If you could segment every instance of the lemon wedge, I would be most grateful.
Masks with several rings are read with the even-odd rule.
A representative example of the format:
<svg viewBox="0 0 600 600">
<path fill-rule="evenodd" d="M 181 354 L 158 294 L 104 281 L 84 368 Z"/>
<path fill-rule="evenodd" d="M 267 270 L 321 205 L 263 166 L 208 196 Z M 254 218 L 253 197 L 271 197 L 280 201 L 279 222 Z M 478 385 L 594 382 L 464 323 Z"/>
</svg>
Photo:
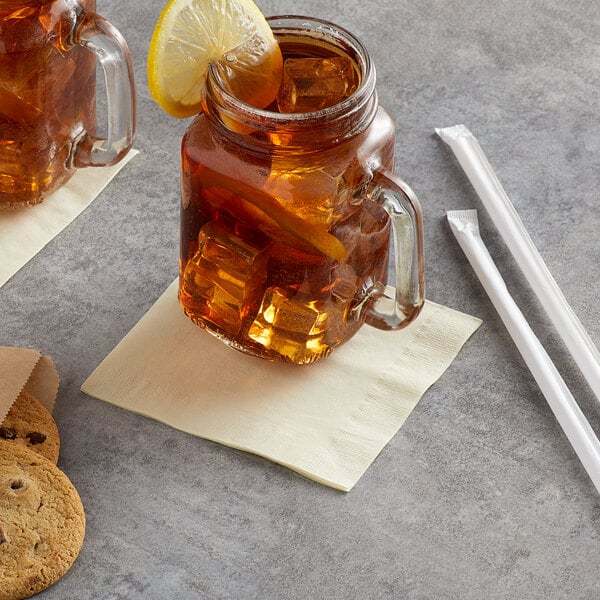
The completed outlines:
<svg viewBox="0 0 600 600">
<path fill-rule="evenodd" d="M 202 174 L 202 181 L 204 186 L 208 188 L 224 189 L 240 197 L 258 209 L 274 222 L 283 230 L 302 242 L 307 244 L 326 256 L 341 261 L 346 257 L 346 249 L 340 240 L 331 234 L 324 228 L 309 222 L 291 212 L 281 205 L 274 197 L 263 191 L 240 181 L 204 167 Z"/>
<path fill-rule="evenodd" d="M 252 0 L 170 0 L 163 10 L 156 24 L 150 43 L 147 66 L 149 88 L 152 96 L 161 108 L 174 117 L 185 118 L 197 114 L 201 108 L 201 99 L 210 63 L 216 63 L 219 73 L 229 92 L 239 99 L 258 108 L 264 108 L 274 100 L 280 86 L 283 60 L 277 41 L 264 16 Z"/>
</svg>

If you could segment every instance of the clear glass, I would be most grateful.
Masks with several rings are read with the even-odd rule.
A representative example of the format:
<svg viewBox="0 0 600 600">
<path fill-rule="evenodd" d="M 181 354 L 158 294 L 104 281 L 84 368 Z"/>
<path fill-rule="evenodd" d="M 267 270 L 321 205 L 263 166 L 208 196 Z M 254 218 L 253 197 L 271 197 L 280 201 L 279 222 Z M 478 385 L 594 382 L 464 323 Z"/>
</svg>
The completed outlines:
<svg viewBox="0 0 600 600">
<path fill-rule="evenodd" d="M 66 181 L 73 173 L 76 167 L 109 165 L 119 161 L 133 144 L 135 124 L 135 94 L 131 60 L 127 46 L 119 32 L 94 12 L 96 0 L 0 0 L 0 208 L 37 204 Z M 96 58 L 104 71 L 108 100 L 108 139 L 96 139 Z"/>
<path fill-rule="evenodd" d="M 201 114 L 192 122 L 182 141 L 182 188 L 180 277 L 179 298 L 188 317 L 236 349 L 274 361 L 309 364 L 328 355 L 333 349 L 353 336 L 364 322 L 384 330 L 404 327 L 419 314 L 424 296 L 421 208 L 411 189 L 393 175 L 395 132 L 392 119 L 377 103 L 374 68 L 363 44 L 347 31 L 324 21 L 292 16 L 269 19 L 285 57 L 349 58 L 360 83 L 351 95 L 334 104 L 311 112 L 280 113 L 275 105 L 262 110 L 246 105 L 230 95 L 219 78 L 218 66 L 210 70 Z M 389 248 L 394 248 L 393 258 L 388 266 Z"/>
</svg>

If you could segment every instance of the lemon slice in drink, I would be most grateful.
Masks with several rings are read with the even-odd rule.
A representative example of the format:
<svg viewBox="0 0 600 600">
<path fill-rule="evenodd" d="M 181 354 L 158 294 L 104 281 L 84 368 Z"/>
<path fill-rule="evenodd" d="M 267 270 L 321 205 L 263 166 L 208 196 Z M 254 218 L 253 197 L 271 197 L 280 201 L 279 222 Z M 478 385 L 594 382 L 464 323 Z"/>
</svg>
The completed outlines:
<svg viewBox="0 0 600 600">
<path fill-rule="evenodd" d="M 217 189 L 222 188 L 238 196 L 243 199 L 273 221 L 283 230 L 304 243 L 306 243 L 326 256 L 338 260 L 344 260 L 347 251 L 341 241 L 331 234 L 324 228 L 308 222 L 284 207 L 272 196 L 261 190 L 223 174 L 204 168 L 202 174 L 203 185 L 208 188 L 213 187 Z"/>
<path fill-rule="evenodd" d="M 185 118 L 197 114 L 201 107 L 201 98 L 209 65 L 217 62 L 221 77 L 225 79 L 229 91 L 239 99 L 258 108 L 264 108 L 274 100 L 280 85 L 282 69 L 282 55 L 274 35 L 265 18 L 252 0 L 170 0 L 163 10 L 156 24 L 150 44 L 148 58 L 148 81 L 151 94 L 160 107 L 174 117 Z"/>
</svg>

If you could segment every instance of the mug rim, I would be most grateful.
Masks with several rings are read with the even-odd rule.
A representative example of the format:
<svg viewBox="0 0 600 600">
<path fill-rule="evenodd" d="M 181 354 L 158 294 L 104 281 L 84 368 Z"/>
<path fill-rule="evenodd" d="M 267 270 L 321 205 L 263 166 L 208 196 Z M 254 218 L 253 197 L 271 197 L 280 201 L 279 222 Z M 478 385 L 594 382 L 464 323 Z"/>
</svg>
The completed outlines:
<svg viewBox="0 0 600 600">
<path fill-rule="evenodd" d="M 323 38 L 346 52 L 359 65 L 361 78 L 359 86 L 349 96 L 337 104 L 315 111 L 291 113 L 281 113 L 255 107 L 242 101 L 230 93 L 221 82 L 216 65 L 209 65 L 205 98 L 214 91 L 219 97 L 219 104 L 231 111 L 239 119 L 258 128 L 264 127 L 267 122 L 277 127 L 284 125 L 292 129 L 318 126 L 317 122 L 329 122 L 344 118 L 363 108 L 375 94 L 376 71 L 366 46 L 359 38 L 343 27 L 327 20 L 299 15 L 275 15 L 266 18 L 275 32 L 288 30 L 292 32 L 306 31 L 317 32 Z"/>
</svg>

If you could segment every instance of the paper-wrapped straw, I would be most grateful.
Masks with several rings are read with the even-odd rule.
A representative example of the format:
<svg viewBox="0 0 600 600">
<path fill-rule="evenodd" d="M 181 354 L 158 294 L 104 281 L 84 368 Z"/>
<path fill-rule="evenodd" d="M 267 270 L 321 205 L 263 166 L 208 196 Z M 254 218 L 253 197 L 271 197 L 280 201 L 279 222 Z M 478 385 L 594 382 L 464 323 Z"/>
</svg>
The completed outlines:
<svg viewBox="0 0 600 600">
<path fill-rule="evenodd" d="M 600 353 L 568 303 L 527 232 L 521 220 L 474 136 L 463 124 L 443 129 L 436 129 L 436 133 L 450 146 L 496 226 L 543 307 L 597 398 L 600 399 Z"/>
<path fill-rule="evenodd" d="M 573 397 L 559 373 L 507 289 L 504 281 L 480 236 L 476 210 L 467 211 L 449 211 L 447 215 L 450 226 L 458 242 L 465 254 L 545 397 L 559 424 L 563 430 L 596 488 L 600 493 L 600 442 Z"/>
</svg>

